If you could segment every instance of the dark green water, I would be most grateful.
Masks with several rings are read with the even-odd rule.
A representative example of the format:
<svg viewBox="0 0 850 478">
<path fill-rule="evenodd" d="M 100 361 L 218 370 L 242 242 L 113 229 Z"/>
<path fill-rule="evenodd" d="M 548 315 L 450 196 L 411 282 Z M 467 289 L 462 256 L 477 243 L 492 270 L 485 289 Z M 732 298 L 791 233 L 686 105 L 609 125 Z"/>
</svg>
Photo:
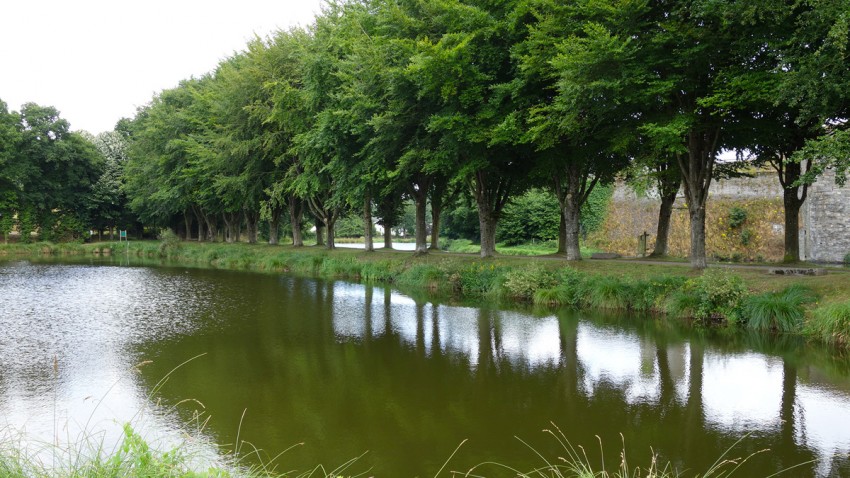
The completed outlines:
<svg viewBox="0 0 850 478">
<path fill-rule="evenodd" d="M 382 287 L 246 273 L 164 267 L 121 267 L 90 264 L 40 264 L 9 262 L 0 265 L 0 430 L 22 430 L 45 441 L 95 433 L 109 443 L 118 440 L 120 424 L 129 420 L 155 443 L 176 443 L 196 411 L 209 418 L 201 435 L 219 444 L 241 443 L 243 453 L 257 447 L 272 455 L 303 442 L 278 459 L 279 470 L 305 470 L 321 463 L 330 469 L 360 455 L 347 473 L 368 472 L 368 477 L 433 476 L 462 441 L 466 442 L 445 470 L 464 472 L 480 462 L 495 461 L 526 471 L 545 464 L 563 454 L 563 448 L 544 429 L 558 428 L 595 463 L 614 469 L 624 442 L 632 465 L 647 466 L 652 449 L 688 476 L 704 471 L 731 446 L 730 459 L 769 449 L 750 458 L 735 476 L 766 476 L 786 467 L 812 461 L 782 476 L 850 476 L 850 362 L 828 350 L 790 339 L 683 329 L 663 321 L 565 311 L 504 310 L 485 303 L 477 307 L 410 296 Z M 496 466 L 484 466 L 476 471 L 483 476 L 511 476 Z M 135 373 L 134 363 L 152 361 Z"/>
</svg>

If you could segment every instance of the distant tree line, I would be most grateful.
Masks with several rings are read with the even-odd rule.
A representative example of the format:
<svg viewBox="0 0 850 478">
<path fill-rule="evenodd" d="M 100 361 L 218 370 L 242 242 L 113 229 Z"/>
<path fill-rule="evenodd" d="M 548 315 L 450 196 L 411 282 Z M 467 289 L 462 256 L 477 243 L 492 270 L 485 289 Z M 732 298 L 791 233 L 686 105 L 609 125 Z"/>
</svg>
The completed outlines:
<svg viewBox="0 0 850 478">
<path fill-rule="evenodd" d="M 330 2 L 313 25 L 249 42 L 245 50 L 221 62 L 211 74 L 182 81 L 178 87 L 160 92 L 131 119 L 121 121 L 114 134 L 127 143 L 118 188 L 141 224 L 179 227 L 200 240 L 256 241 L 267 226 L 269 243 L 278 243 L 282 223 L 287 222 L 294 246 L 302 245 L 305 220 L 315 222 L 320 241 L 332 249 L 337 221 L 352 212 L 362 217 L 367 249 L 371 251 L 374 221 L 389 230 L 400 222 L 406 199 L 415 205 L 416 251 L 438 246 L 443 213 L 454 204 L 468 204 L 476 210 L 482 257 L 495 253 L 496 227 L 512 198 L 535 187 L 557 199 L 559 251 L 572 261 L 580 258 L 581 209 L 596 188 L 622 176 L 652 184 L 661 198 L 655 254 L 665 254 L 672 204 L 678 190 L 683 189 L 691 223 L 691 263 L 705 268 L 705 208 L 712 179 L 737 173 L 738 164 L 717 161 L 722 150 L 741 151 L 774 168 L 785 192 L 787 259 L 799 258 L 797 219 L 809 184 L 826 168 L 834 168 L 844 178 L 850 156 L 850 130 L 847 124 L 850 87 L 850 0 L 728 0 L 706 1 L 613 0 L 565 2 L 558 0 L 354 0 Z M 49 205 L 31 198 L 28 186 L 8 180 L 5 165 L 0 180 L 0 210 L 30 211 L 39 220 L 58 211 L 72 211 L 73 199 Z M 0 133 L 0 166 L 7 158 L 5 128 Z M 14 137 L 34 128 L 26 121 L 9 130 Z"/>
</svg>

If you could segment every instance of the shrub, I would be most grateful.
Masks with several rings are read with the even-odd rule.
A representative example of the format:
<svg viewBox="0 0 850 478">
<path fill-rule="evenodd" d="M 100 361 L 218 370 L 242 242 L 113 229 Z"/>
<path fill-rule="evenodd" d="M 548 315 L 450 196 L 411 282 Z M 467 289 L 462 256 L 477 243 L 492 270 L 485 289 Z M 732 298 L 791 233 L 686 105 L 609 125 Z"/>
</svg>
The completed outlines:
<svg viewBox="0 0 850 478">
<path fill-rule="evenodd" d="M 571 306 L 577 308 L 589 305 L 587 299 L 586 288 L 587 290 L 587 276 L 584 274 L 570 267 L 566 267 L 556 271 L 553 275 L 555 284 L 554 287 L 539 289 L 534 293 L 533 298 L 534 303 L 538 304 Z"/>
<path fill-rule="evenodd" d="M 684 285 L 686 278 L 682 276 L 663 275 L 650 278 L 646 280 L 634 283 L 632 287 L 632 299 L 631 306 L 634 310 L 649 311 L 659 311 L 664 309 L 664 305 L 667 301 L 669 296 Z"/>
<path fill-rule="evenodd" d="M 811 317 L 805 324 L 803 329 L 804 333 L 830 343 L 835 343 L 845 345 L 850 344 L 850 301 L 845 301 L 840 303 L 830 304 L 817 308 L 812 312 Z"/>
<path fill-rule="evenodd" d="M 672 294 L 668 303 L 668 312 L 674 315 L 691 317 L 700 320 L 725 319 L 731 322 L 736 322 L 740 316 L 740 310 L 743 298 L 746 293 L 746 288 L 741 277 L 721 269 L 708 269 L 699 277 L 687 280 L 683 285 L 682 289 Z"/>
<path fill-rule="evenodd" d="M 163 229 L 158 236 L 160 243 L 158 247 L 158 252 L 161 257 L 166 257 L 177 254 L 182 247 L 180 239 L 171 229 Z"/>
<path fill-rule="evenodd" d="M 556 283 L 556 278 L 553 273 L 537 265 L 527 267 L 518 268 L 510 271 L 505 274 L 505 279 L 502 286 L 507 295 L 511 297 L 523 300 L 532 300 L 536 291 L 553 287 Z"/>
<path fill-rule="evenodd" d="M 736 229 L 743 225 L 747 218 L 747 212 L 742 208 L 735 206 L 730 209 L 729 216 L 729 228 Z"/>
<path fill-rule="evenodd" d="M 489 293 L 498 289 L 502 282 L 505 271 L 505 267 L 492 264 L 478 262 L 476 263 L 468 264 L 452 272 L 449 277 L 449 281 L 455 290 L 468 295 L 483 295 Z"/>
<path fill-rule="evenodd" d="M 805 305 L 812 302 L 816 299 L 811 290 L 801 286 L 793 285 L 780 292 L 773 292 L 750 296 L 743 301 L 742 318 L 750 328 L 766 331 L 791 332 L 799 330 L 803 323 L 805 315 Z"/>
<path fill-rule="evenodd" d="M 846 267 L 850 267 L 850 252 L 849 252 L 844 256 L 843 261 L 843 262 Z"/>
</svg>

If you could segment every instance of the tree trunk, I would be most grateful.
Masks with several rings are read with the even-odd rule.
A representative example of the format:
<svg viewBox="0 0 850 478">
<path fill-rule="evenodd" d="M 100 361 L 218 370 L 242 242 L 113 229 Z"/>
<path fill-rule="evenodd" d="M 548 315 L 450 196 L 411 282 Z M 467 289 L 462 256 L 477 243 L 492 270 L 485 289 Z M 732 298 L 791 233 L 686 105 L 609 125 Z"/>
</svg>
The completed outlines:
<svg viewBox="0 0 850 478">
<path fill-rule="evenodd" d="M 704 201 L 701 205 L 697 200 L 693 205 L 690 200 L 688 205 L 690 222 L 690 239 L 691 243 L 690 254 L 690 259 L 692 267 L 696 269 L 704 269 L 707 267 L 706 256 L 705 220 L 706 216 L 705 206 Z"/>
<path fill-rule="evenodd" d="M 364 247 L 366 252 L 374 252 L 374 248 L 372 214 L 372 207 L 371 194 L 367 193 L 364 199 L 363 219 L 364 221 Z"/>
<path fill-rule="evenodd" d="M 558 239 L 558 248 L 556 254 L 561 255 L 566 255 L 567 252 L 566 223 L 563 212 L 561 208 L 559 208 L 559 213 L 560 219 Z"/>
<path fill-rule="evenodd" d="M 427 206 L 427 194 L 423 192 L 419 194 L 414 195 L 415 207 L 415 239 L 416 241 L 415 254 L 427 254 L 427 224 L 426 220 Z"/>
<path fill-rule="evenodd" d="M 415 205 L 415 254 L 427 254 L 427 221 L 426 217 L 427 207 L 428 192 L 432 183 L 432 178 L 420 173 L 415 178 L 409 188 L 410 193 Z"/>
<path fill-rule="evenodd" d="M 432 199 L 431 206 L 432 227 L 431 232 L 431 242 L 429 246 L 429 250 L 437 251 L 440 249 L 439 244 L 440 222 L 443 203 L 442 198 L 437 199 Z"/>
<path fill-rule="evenodd" d="M 384 238 L 384 244 L 383 248 L 386 249 L 392 249 L 392 242 L 393 244 L 392 235 L 392 231 L 390 227 L 385 227 L 383 236 Z"/>
<path fill-rule="evenodd" d="M 707 268 L 705 243 L 705 230 L 706 204 L 716 158 L 717 146 L 720 134 L 720 127 L 703 132 L 691 131 L 688 135 L 688 150 L 687 155 L 677 155 L 682 175 L 685 197 L 689 209 L 691 246 L 690 251 L 690 261 L 693 268 L 698 269 Z"/>
<path fill-rule="evenodd" d="M 779 174 L 779 179 L 783 189 L 784 219 L 785 226 L 784 237 L 784 262 L 798 262 L 800 258 L 799 225 L 799 213 L 807 197 L 808 185 L 804 184 L 800 186 L 795 185 L 802 175 L 803 164 L 788 161 L 786 155 L 780 155 L 777 161 L 771 163 Z M 806 169 L 810 166 L 807 162 Z"/>
<path fill-rule="evenodd" d="M 315 223 L 316 231 L 316 246 L 325 246 L 324 235 L 324 225 L 321 220 L 317 218 Z"/>
<path fill-rule="evenodd" d="M 292 245 L 295 247 L 302 247 L 303 245 L 302 227 L 303 219 L 303 203 L 296 197 L 293 196 L 288 199 L 288 206 L 292 231 Z"/>
<path fill-rule="evenodd" d="M 570 162 L 565 164 L 562 173 L 554 176 L 554 185 L 556 194 L 558 198 L 561 211 L 561 217 L 564 223 L 564 252 L 568 261 L 581 261 L 580 242 L 580 214 L 581 208 L 598 182 L 598 178 L 588 179 L 581 163 L 577 162 Z"/>
<path fill-rule="evenodd" d="M 479 208 L 480 243 L 480 257 L 492 257 L 496 254 L 495 243 L 495 239 L 497 223 L 497 219 L 485 209 Z"/>
<path fill-rule="evenodd" d="M 183 215 L 184 219 L 184 225 L 185 229 L 184 240 L 187 241 L 191 240 L 191 220 L 188 211 L 184 211 Z"/>
<path fill-rule="evenodd" d="M 797 197 L 797 188 L 787 188 L 783 190 L 784 213 L 784 222 L 785 226 L 784 237 L 784 262 L 798 262 L 800 258 L 799 225 L 799 213 L 804 202 Z"/>
<path fill-rule="evenodd" d="M 496 229 L 501 213 L 509 198 L 512 185 L 510 178 L 480 170 L 475 173 L 474 194 L 478 210 L 480 231 L 481 257 L 491 257 L 495 255 L 495 242 Z"/>
<path fill-rule="evenodd" d="M 671 194 L 662 195 L 661 200 L 661 204 L 659 210 L 658 222 L 656 234 L 656 240 L 653 252 L 651 253 L 651 257 L 655 257 L 666 256 L 668 252 L 668 243 L 671 217 L 673 211 L 673 207 L 677 194 L 677 190 Z"/>
<path fill-rule="evenodd" d="M 430 196 L 432 225 L 431 228 L 431 238 L 429 250 L 437 251 L 440 250 L 439 241 L 440 225 L 441 215 L 446 199 L 445 197 L 448 189 L 448 181 L 444 178 L 440 178 L 434 181 Z"/>
<path fill-rule="evenodd" d="M 247 242 L 251 244 L 255 244 L 258 240 L 259 230 L 259 225 L 260 215 L 259 210 L 246 210 L 244 213 L 246 223 L 247 237 Z"/>
<path fill-rule="evenodd" d="M 271 245 L 279 245 L 279 238 L 280 220 L 283 212 L 281 207 L 277 206 L 272 208 L 270 212 L 269 225 L 269 239 L 268 243 Z"/>
<path fill-rule="evenodd" d="M 564 237 L 566 259 L 569 261 L 577 261 L 581 260 L 580 243 L 580 206 L 574 194 L 567 194 L 561 205 L 561 214 L 564 219 L 565 226 Z"/>
<path fill-rule="evenodd" d="M 330 214 L 325 219 L 326 230 L 326 234 L 327 238 L 325 246 L 327 249 L 331 250 L 335 248 L 335 228 L 334 228 L 336 217 Z"/>
</svg>

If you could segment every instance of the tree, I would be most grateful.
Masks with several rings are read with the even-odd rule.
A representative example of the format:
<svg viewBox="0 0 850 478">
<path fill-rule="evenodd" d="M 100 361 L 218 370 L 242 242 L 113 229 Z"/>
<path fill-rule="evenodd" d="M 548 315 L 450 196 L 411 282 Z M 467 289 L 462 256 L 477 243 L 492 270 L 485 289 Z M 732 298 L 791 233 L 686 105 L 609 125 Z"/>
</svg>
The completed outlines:
<svg viewBox="0 0 850 478">
<path fill-rule="evenodd" d="M 88 201 L 88 213 L 92 226 L 98 231 L 99 237 L 104 228 L 108 228 L 111 239 L 115 226 L 126 226 L 133 221 L 128 216 L 127 198 L 123 190 L 124 166 L 127 160 L 127 144 L 125 136 L 118 132 L 104 132 L 88 139 L 104 157 L 104 165 L 103 172 L 93 186 L 91 195 Z"/>
<path fill-rule="evenodd" d="M 21 221 L 21 234 L 26 241 L 31 231 L 37 227 L 42 238 L 49 240 L 55 239 L 82 238 L 88 222 L 86 207 L 92 186 L 101 174 L 104 159 L 93 145 L 79 134 L 70 131 L 68 122 L 60 117 L 56 108 L 27 103 L 22 106 L 18 124 L 20 137 L 12 169 L 18 183 L 17 212 Z"/>
<path fill-rule="evenodd" d="M 581 209 L 597 185 L 611 182 L 616 174 L 626 167 L 634 154 L 632 150 L 636 127 L 636 107 L 630 100 L 635 72 L 629 61 L 635 53 L 631 38 L 618 32 L 622 23 L 629 23 L 633 12 L 620 4 L 568 4 L 546 0 L 532 3 L 532 12 L 537 20 L 526 39 L 516 47 L 514 55 L 521 66 L 516 88 L 527 98 L 521 118 L 528 126 L 518 137 L 539 151 L 538 171 L 550 180 L 560 205 L 565 251 L 567 260 L 580 260 L 580 227 Z"/>
<path fill-rule="evenodd" d="M 8 236 L 14 226 L 14 216 L 19 207 L 20 180 L 16 169 L 17 165 L 15 157 L 20 138 L 18 114 L 9 111 L 6 103 L 0 99 L 0 232 L 4 237 L 4 242 L 8 242 Z"/>
</svg>

